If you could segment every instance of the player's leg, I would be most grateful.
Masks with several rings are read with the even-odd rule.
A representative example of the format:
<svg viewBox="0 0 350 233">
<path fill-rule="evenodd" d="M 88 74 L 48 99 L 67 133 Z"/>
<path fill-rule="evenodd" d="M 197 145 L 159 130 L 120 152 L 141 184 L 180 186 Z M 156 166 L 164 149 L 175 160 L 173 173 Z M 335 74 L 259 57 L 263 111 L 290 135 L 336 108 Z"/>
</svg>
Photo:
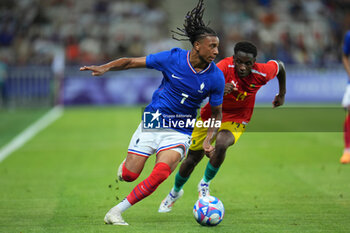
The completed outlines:
<svg viewBox="0 0 350 233">
<path fill-rule="evenodd" d="M 120 167 L 122 168 L 122 173 L 121 175 L 122 179 L 128 182 L 131 182 L 137 178 L 143 169 L 145 163 L 147 159 L 147 157 L 145 157 L 133 154 L 128 153 L 127 157 L 123 162 Z M 123 219 L 121 214 L 126 210 L 132 206 L 132 205 L 127 198 L 125 198 L 118 204 L 109 210 L 105 216 L 104 221 L 106 224 L 121 225 L 129 225 Z"/>
<path fill-rule="evenodd" d="M 142 171 L 144 167 L 146 161 L 148 157 L 146 157 L 134 154 L 128 153 L 126 158 L 120 165 L 118 169 L 118 179 L 121 181 L 131 182 L 137 179 Z"/>
<path fill-rule="evenodd" d="M 235 143 L 235 138 L 233 134 L 228 130 L 222 130 L 220 131 L 219 131 L 216 138 L 215 151 L 213 155 L 210 159 L 209 161 L 212 166 L 215 167 L 220 167 L 224 160 L 226 155 L 226 151 L 228 147 L 229 147 Z"/>
<path fill-rule="evenodd" d="M 143 169 L 145 163 L 147 159 L 147 157 L 145 157 L 129 153 L 128 154 L 126 158 L 119 167 L 118 172 L 122 171 L 121 174 L 118 174 L 122 180 L 129 182 L 131 182 L 137 178 Z M 123 200 L 118 204 L 109 210 L 105 216 L 104 221 L 106 224 L 121 225 L 129 225 L 123 219 L 121 214 L 126 210 L 132 206 L 132 205 L 126 198 Z"/>
<path fill-rule="evenodd" d="M 169 193 L 166 198 L 162 201 L 158 210 L 158 212 L 163 213 L 170 212 L 172 209 L 172 207 L 177 200 L 182 197 L 182 196 L 184 192 L 182 188 L 189 178 L 195 167 L 203 157 L 205 151 L 201 150 L 197 151 L 189 150 L 189 152 L 186 158 L 182 163 L 178 172 L 175 177 L 175 181 L 174 186 Z"/>
<path fill-rule="evenodd" d="M 189 178 L 195 167 L 200 162 L 204 155 L 204 151 L 202 147 L 203 142 L 206 136 L 207 129 L 203 127 L 199 128 L 195 127 L 192 134 L 192 143 L 189 149 L 188 154 L 185 159 L 182 163 L 178 172 L 175 177 L 175 181 L 174 186 L 166 197 L 161 203 L 158 212 L 163 213 L 170 212 L 175 202 L 182 196 L 184 192 L 182 188 Z"/>
<path fill-rule="evenodd" d="M 166 179 L 177 166 L 181 159 L 181 155 L 179 152 L 172 150 L 166 150 L 158 153 L 157 156 L 156 163 L 150 175 L 143 181 L 138 184 L 134 189 L 127 197 L 127 199 L 131 205 L 135 205 L 134 204 L 148 196 L 155 191 L 158 186 Z"/>
<path fill-rule="evenodd" d="M 202 180 L 199 182 L 198 187 L 199 197 L 202 197 L 210 195 L 209 188 L 210 181 L 214 178 L 218 171 L 225 158 L 227 148 L 235 143 L 235 138 L 233 134 L 229 131 L 227 130 L 222 130 L 218 132 L 216 139 L 215 150 L 213 154 L 208 162 Z"/>
<path fill-rule="evenodd" d="M 347 114 L 345 118 L 344 125 L 344 145 L 345 143 L 343 154 L 341 158 L 340 157 L 340 161 L 342 164 L 346 164 L 350 163 L 350 107 L 348 107 L 347 110 Z"/>
<path fill-rule="evenodd" d="M 126 158 L 119 166 L 117 175 L 119 180 L 122 181 L 132 182 L 132 181 L 136 180 L 142 171 L 146 161 L 155 151 L 154 138 L 158 135 L 156 135 L 151 132 L 143 132 L 142 127 L 142 122 L 133 135 L 130 141 L 128 149 L 128 153 Z"/>
<path fill-rule="evenodd" d="M 174 188 L 177 191 L 181 190 L 184 184 L 185 184 L 192 173 L 194 169 L 202 159 L 204 156 L 204 150 L 191 150 L 190 148 L 188 155 L 181 165 L 175 181 Z"/>
<path fill-rule="evenodd" d="M 156 136 L 151 133 L 142 132 L 141 123 L 138 128 L 135 132 L 130 142 L 127 156 L 126 158 L 119 167 L 118 172 L 118 176 L 120 180 L 124 180 L 128 182 L 131 182 L 137 179 L 139 175 L 142 171 L 147 160 L 149 156 L 155 152 L 155 148 L 152 148 L 150 142 Z M 126 210 L 132 206 L 126 197 L 125 199 L 115 206 L 108 211 L 104 219 L 105 223 L 109 224 L 118 225 L 128 225 L 123 219 L 121 214 Z"/>
<path fill-rule="evenodd" d="M 208 162 L 202 180 L 199 182 L 198 187 L 199 197 L 210 195 L 209 190 L 209 185 L 211 180 L 215 177 L 219 170 L 221 165 L 225 159 L 226 153 L 227 148 L 236 143 L 245 130 L 245 125 L 232 122 L 224 122 L 221 126 L 218 133 L 216 138 L 215 151 Z"/>
<path fill-rule="evenodd" d="M 167 132 L 159 133 L 144 133 L 138 136 L 135 142 L 131 141 L 128 151 L 133 153 L 146 152 L 152 154 L 157 151 L 157 156 L 156 163 L 150 175 L 136 186 L 125 199 L 116 206 L 111 209 L 112 213 L 120 218 L 122 213 L 133 205 L 142 200 L 154 192 L 157 188 L 171 173 L 185 155 L 189 147 L 190 141 L 190 136 L 176 131 L 165 133 Z M 141 142 L 149 140 L 146 146 Z M 152 151 L 147 152 L 147 148 L 152 148 Z M 133 144 L 137 144 L 138 146 L 131 147 Z M 127 159 L 125 163 L 126 167 L 128 166 Z M 140 165 L 138 172 L 142 170 Z M 128 156 L 128 158 L 136 158 Z M 137 172 L 137 169 L 132 171 Z M 114 221 L 112 224 L 116 224 Z"/>
<path fill-rule="evenodd" d="M 192 142 L 187 156 L 181 165 L 178 173 L 176 174 L 174 188 L 173 188 L 175 192 L 179 192 L 182 188 L 189 178 L 194 169 L 197 165 L 202 159 L 204 155 L 203 145 L 203 141 L 205 140 L 207 133 L 207 128 L 203 127 L 195 127 L 192 133 Z M 199 117 L 198 121 L 201 120 Z"/>
<path fill-rule="evenodd" d="M 130 206 L 135 204 L 148 196 L 153 193 L 162 182 L 167 179 L 170 174 L 176 169 L 176 167 L 180 161 L 182 156 L 178 151 L 172 150 L 166 150 L 158 153 L 157 155 L 156 164 L 151 173 L 146 179 L 138 184 L 126 198 L 125 202 L 129 202 Z"/>
<path fill-rule="evenodd" d="M 113 208 L 106 214 L 105 221 L 107 223 L 115 225 L 128 225 L 123 219 L 121 215 L 122 213 L 135 204 L 153 193 L 162 182 L 167 179 L 167 178 L 176 167 L 181 159 L 181 155 L 179 152 L 172 150 L 166 150 L 157 154 L 156 163 L 150 175 L 144 180 L 139 183 L 129 194 L 126 198 Z"/>
</svg>

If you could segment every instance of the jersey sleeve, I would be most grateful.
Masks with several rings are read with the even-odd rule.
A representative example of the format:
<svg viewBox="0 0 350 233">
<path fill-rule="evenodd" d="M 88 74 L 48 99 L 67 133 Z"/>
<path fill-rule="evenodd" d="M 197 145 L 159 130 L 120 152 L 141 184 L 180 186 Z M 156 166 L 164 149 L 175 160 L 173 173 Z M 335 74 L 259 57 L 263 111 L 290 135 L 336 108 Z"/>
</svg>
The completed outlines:
<svg viewBox="0 0 350 233">
<path fill-rule="evenodd" d="M 221 104 L 222 104 L 223 100 L 224 91 L 225 83 L 225 79 L 223 74 L 221 70 L 218 69 L 217 75 L 213 83 L 213 84 L 209 98 L 209 102 L 211 106 L 217 106 Z"/>
<path fill-rule="evenodd" d="M 148 55 L 146 58 L 146 67 L 151 69 L 155 69 L 160 71 L 164 71 L 164 68 L 171 62 L 172 58 L 178 51 L 178 50 L 179 49 L 175 48 L 169 51 L 164 51 L 157 53 Z"/>
<path fill-rule="evenodd" d="M 266 81 L 268 81 L 272 79 L 277 75 L 279 71 L 279 67 L 278 62 L 274 60 L 270 60 L 262 66 L 263 70 L 263 73 L 266 73 Z"/>
<path fill-rule="evenodd" d="M 350 56 L 350 31 L 348 31 L 345 36 L 344 38 L 343 47 L 343 53 L 348 56 L 349 54 Z"/>
</svg>

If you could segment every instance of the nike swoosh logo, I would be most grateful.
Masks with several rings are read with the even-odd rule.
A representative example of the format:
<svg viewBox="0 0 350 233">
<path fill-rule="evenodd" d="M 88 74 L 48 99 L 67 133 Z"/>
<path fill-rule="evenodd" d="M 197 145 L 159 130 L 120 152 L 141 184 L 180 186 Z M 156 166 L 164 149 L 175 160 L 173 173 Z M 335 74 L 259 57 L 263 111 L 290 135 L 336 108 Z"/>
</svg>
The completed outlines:
<svg viewBox="0 0 350 233">
<path fill-rule="evenodd" d="M 178 77 L 173 74 L 172 73 L 172 78 L 179 79 L 183 79 L 179 77 Z"/>
</svg>

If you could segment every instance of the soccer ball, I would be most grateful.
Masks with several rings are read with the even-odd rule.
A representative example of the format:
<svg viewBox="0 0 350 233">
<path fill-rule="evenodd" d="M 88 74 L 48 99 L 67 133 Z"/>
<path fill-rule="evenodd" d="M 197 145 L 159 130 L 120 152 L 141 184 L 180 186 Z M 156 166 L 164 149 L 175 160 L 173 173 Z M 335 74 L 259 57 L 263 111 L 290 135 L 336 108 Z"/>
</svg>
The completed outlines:
<svg viewBox="0 0 350 233">
<path fill-rule="evenodd" d="M 202 225 L 205 226 L 214 226 L 219 224 L 222 220 L 224 216 L 224 207 L 222 202 L 217 198 L 213 196 L 209 196 L 198 199 L 194 206 L 193 211 L 194 216 L 197 222 Z"/>
</svg>

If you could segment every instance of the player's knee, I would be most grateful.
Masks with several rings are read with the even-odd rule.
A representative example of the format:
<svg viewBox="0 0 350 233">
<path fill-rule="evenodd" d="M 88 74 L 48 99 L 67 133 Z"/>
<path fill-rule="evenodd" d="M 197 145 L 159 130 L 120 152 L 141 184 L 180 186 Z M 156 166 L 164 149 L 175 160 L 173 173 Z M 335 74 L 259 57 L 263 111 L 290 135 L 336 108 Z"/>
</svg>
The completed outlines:
<svg viewBox="0 0 350 233">
<path fill-rule="evenodd" d="M 227 146 L 223 145 L 217 145 L 215 148 L 215 152 L 211 159 L 212 159 L 217 166 L 218 166 L 224 161 L 226 154 Z"/>
<path fill-rule="evenodd" d="M 219 132 L 216 139 L 215 150 L 226 151 L 227 148 L 235 143 L 235 138 L 231 132 L 227 130 L 223 130 Z"/>
<path fill-rule="evenodd" d="M 225 143 L 217 143 L 215 146 L 216 155 L 217 154 L 221 154 L 225 153 L 227 149 L 227 148 L 230 146 Z"/>
</svg>

